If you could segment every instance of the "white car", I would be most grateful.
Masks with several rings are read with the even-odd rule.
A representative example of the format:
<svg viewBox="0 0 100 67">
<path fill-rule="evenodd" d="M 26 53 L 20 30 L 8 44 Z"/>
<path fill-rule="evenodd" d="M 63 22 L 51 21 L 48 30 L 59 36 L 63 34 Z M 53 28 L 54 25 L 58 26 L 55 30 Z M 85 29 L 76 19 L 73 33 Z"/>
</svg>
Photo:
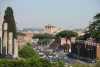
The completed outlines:
<svg viewBox="0 0 100 67">
<path fill-rule="evenodd" d="M 44 55 L 44 53 L 40 52 L 39 51 L 39 55 Z"/>
</svg>

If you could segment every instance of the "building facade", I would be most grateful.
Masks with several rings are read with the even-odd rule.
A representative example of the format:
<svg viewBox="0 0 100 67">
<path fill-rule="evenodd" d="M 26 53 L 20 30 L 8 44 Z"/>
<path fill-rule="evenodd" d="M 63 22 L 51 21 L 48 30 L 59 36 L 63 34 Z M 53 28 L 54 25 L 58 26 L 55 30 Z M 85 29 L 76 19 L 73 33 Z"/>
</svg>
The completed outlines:
<svg viewBox="0 0 100 67">
<path fill-rule="evenodd" d="M 54 34 L 58 32 L 64 30 L 53 25 L 47 24 L 49 25 L 45 25 L 44 31 L 47 33 L 52 34 Z"/>
<path fill-rule="evenodd" d="M 18 46 L 20 49 L 25 45 L 28 43 L 32 44 L 33 42 L 33 32 L 29 31 L 25 31 L 27 32 L 19 32 L 22 34 L 18 34 L 17 37 L 18 42 Z"/>
</svg>

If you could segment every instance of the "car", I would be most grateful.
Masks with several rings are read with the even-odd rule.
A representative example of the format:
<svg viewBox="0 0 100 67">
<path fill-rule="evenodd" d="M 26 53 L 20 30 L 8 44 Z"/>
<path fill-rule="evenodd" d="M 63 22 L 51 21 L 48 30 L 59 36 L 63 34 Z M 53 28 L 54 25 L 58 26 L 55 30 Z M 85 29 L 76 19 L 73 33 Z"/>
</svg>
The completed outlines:
<svg viewBox="0 0 100 67">
<path fill-rule="evenodd" d="M 69 58 L 65 56 L 64 58 L 63 56 L 64 60 L 67 60 Z"/>
<path fill-rule="evenodd" d="M 43 52 L 39 52 L 40 57 L 41 56 L 45 54 Z"/>
<path fill-rule="evenodd" d="M 76 58 L 78 57 L 74 54 L 68 54 L 67 56 L 70 58 Z"/>
<path fill-rule="evenodd" d="M 90 62 L 95 63 L 96 63 L 96 60 L 93 60 Z"/>
<path fill-rule="evenodd" d="M 96 63 L 96 60 L 88 60 L 88 63 Z"/>
</svg>

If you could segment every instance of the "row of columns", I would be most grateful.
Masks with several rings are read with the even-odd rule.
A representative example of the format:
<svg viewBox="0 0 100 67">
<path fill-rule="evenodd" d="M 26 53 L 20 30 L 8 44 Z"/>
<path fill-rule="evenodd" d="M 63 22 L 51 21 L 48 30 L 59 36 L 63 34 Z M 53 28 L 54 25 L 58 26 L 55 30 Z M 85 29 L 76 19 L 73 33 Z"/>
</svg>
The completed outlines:
<svg viewBox="0 0 100 67">
<path fill-rule="evenodd" d="M 8 32 L 8 25 L 9 24 L 5 23 L 3 25 L 3 34 L 1 38 L 1 44 L 0 48 L 1 46 L 1 51 L 0 51 L 2 56 L 8 57 L 17 58 L 18 56 L 18 44 L 17 39 L 13 38 L 13 32 Z"/>
</svg>

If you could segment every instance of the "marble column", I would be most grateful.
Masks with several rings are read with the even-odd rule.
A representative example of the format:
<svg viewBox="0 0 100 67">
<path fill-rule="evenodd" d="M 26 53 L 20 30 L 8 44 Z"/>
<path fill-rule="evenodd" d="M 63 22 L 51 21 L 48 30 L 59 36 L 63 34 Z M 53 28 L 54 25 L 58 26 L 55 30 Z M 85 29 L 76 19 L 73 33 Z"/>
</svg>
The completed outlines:
<svg viewBox="0 0 100 67">
<path fill-rule="evenodd" d="M 69 46 L 69 47 L 68 50 L 69 48 L 68 52 L 71 53 L 71 42 L 68 38 L 67 43 Z"/>
<path fill-rule="evenodd" d="M 0 22 L 0 54 L 2 54 L 2 26 Z"/>
<path fill-rule="evenodd" d="M 14 49 L 12 48 L 13 46 L 12 47 L 13 43 L 13 33 L 11 32 L 9 32 L 9 36 L 8 47 L 8 53 L 11 57 L 13 53 L 12 51 Z"/>
<path fill-rule="evenodd" d="M 2 56 L 2 37 L 0 37 L 0 53 Z"/>
<path fill-rule="evenodd" d="M 9 24 L 5 23 L 4 24 L 3 33 L 4 31 L 3 38 L 3 42 L 2 49 L 3 55 L 7 55 L 7 39 L 8 39 L 7 35 L 8 31 L 7 33 L 8 28 L 7 30 L 8 26 L 8 25 Z"/>
<path fill-rule="evenodd" d="M 15 38 L 14 40 L 14 51 L 13 58 L 18 58 L 18 42 Z"/>
<path fill-rule="evenodd" d="M 2 25 L 3 19 L 0 15 L 0 54 L 2 54 Z"/>
<path fill-rule="evenodd" d="M 71 37 L 71 43 L 75 44 L 76 38 L 77 37 Z"/>
</svg>

